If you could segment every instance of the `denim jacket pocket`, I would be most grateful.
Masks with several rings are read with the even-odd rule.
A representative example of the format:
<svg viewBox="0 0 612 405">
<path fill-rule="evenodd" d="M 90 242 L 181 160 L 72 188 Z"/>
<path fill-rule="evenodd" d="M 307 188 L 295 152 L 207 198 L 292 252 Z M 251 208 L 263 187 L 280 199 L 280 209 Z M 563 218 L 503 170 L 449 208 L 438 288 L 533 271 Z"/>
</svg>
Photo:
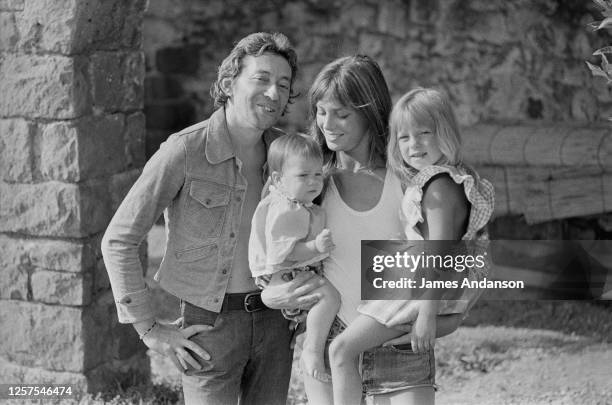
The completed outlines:
<svg viewBox="0 0 612 405">
<path fill-rule="evenodd" d="M 210 244 L 198 247 L 180 250 L 178 250 L 174 253 L 176 258 L 179 262 L 188 263 L 200 260 L 209 257 L 213 257 L 216 264 L 217 244 L 213 243 L 214 244 Z"/>
<path fill-rule="evenodd" d="M 221 233 L 225 217 L 227 212 L 231 191 L 231 187 L 210 181 L 200 180 L 192 180 L 189 188 L 189 192 L 185 207 L 185 213 L 183 219 L 183 229 L 191 236 L 201 239 L 217 238 Z"/>
</svg>

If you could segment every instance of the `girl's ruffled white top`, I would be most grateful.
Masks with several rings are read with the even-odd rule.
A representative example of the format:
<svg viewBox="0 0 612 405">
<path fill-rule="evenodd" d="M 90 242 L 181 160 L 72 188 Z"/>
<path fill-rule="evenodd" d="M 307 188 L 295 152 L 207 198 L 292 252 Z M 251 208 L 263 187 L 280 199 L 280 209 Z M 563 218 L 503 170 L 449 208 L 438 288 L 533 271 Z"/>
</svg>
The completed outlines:
<svg viewBox="0 0 612 405">
<path fill-rule="evenodd" d="M 450 166 L 442 165 L 433 165 L 425 168 L 414 175 L 407 186 L 401 203 L 400 218 L 407 240 L 424 240 L 416 225 L 424 220 L 422 214 L 423 187 L 435 176 L 442 173 L 447 173 L 455 183 L 463 186 L 463 190 L 470 205 L 470 210 L 466 234 L 462 235 L 462 240 L 473 242 L 468 244 L 469 254 L 476 255 L 483 255 L 485 259 L 485 266 L 480 268 L 475 266 L 467 269 L 467 280 L 481 280 L 489 274 L 490 264 L 489 254 L 485 254 L 488 247 L 488 234 L 486 227 L 493 213 L 494 207 L 494 187 L 490 182 L 482 178 L 472 169 L 465 165 Z M 358 310 L 362 313 L 373 317 L 383 324 L 387 324 L 392 318 L 403 314 L 402 318 L 412 318 L 416 315 L 414 306 L 409 305 L 410 301 L 396 300 L 364 301 Z M 438 309 L 439 314 L 461 313 L 467 316 L 467 312 L 481 295 L 482 290 L 471 288 L 465 288 L 458 299 L 441 300 Z"/>
<path fill-rule="evenodd" d="M 252 227 L 249 242 L 249 263 L 253 277 L 257 277 L 278 272 L 278 271 L 302 267 L 318 262 L 330 255 L 327 253 L 318 253 L 308 260 L 296 261 L 288 259 L 296 244 L 314 239 L 325 228 L 325 213 L 320 207 L 313 203 L 305 204 L 291 198 L 286 195 L 274 185 L 270 185 L 268 195 L 260 201 L 255 211 L 252 221 Z"/>
</svg>

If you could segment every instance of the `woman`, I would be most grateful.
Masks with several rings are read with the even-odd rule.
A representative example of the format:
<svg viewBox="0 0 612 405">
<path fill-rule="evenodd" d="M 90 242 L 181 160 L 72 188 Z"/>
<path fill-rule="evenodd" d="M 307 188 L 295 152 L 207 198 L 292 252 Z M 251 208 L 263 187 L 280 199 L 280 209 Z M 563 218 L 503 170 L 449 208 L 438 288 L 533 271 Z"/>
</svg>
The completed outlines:
<svg viewBox="0 0 612 405">
<path fill-rule="evenodd" d="M 395 240 L 401 232 L 398 215 L 402 192 L 399 180 L 387 170 L 385 152 L 388 135 L 388 120 L 392 105 L 385 79 L 377 63 L 367 56 L 358 55 L 338 59 L 324 67 L 316 78 L 309 92 L 309 108 L 312 121 L 311 133 L 323 147 L 326 172 L 330 174 L 330 180 L 324 192 L 322 204 L 326 211 L 328 220 L 327 227 L 331 230 L 336 246 L 324 264 L 325 276 L 340 293 L 342 302 L 337 319 L 330 335 L 331 339 L 357 316 L 357 307 L 360 301 L 360 240 Z M 408 403 L 421 404 L 434 402 L 434 368 L 433 350 L 425 358 L 414 356 L 411 349 L 397 346 L 370 350 L 364 358 L 363 371 L 370 376 L 363 384 L 369 403 L 380 404 Z M 292 286 L 266 289 L 261 297 L 267 305 L 276 308 L 290 308 L 312 300 L 312 296 L 302 295 L 304 279 L 296 279 Z M 305 374 L 304 381 L 309 401 L 314 404 L 332 404 L 332 386 Z M 456 329 L 462 319 L 457 315 L 439 317 L 437 337 L 450 333 Z M 425 365 L 415 374 L 415 360 Z M 395 339 L 393 343 L 410 342 L 408 337 Z"/>
</svg>

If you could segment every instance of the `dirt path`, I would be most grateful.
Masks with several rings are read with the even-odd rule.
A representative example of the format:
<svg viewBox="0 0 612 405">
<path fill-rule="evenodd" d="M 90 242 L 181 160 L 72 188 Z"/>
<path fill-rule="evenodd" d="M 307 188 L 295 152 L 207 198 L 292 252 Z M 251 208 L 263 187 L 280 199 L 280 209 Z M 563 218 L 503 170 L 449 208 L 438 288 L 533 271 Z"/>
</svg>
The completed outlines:
<svg viewBox="0 0 612 405">
<path fill-rule="evenodd" d="M 612 404 L 612 344 L 595 343 L 592 339 L 550 331 L 496 327 L 462 327 L 452 335 L 440 340 L 437 349 L 438 362 L 442 363 L 438 370 L 438 382 L 440 386 L 436 403 L 440 405 L 454 404 Z"/>
</svg>

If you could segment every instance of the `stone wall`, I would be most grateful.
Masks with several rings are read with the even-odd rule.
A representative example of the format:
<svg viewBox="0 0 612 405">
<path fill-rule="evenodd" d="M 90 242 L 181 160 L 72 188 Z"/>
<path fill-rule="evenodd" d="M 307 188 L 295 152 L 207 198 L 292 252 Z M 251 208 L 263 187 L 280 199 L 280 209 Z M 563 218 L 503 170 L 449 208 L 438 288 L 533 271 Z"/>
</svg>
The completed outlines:
<svg viewBox="0 0 612 405">
<path fill-rule="evenodd" d="M 135 367 L 147 373 L 146 357 L 132 326 L 118 324 L 109 283 L 100 254 L 100 239 L 114 211 L 145 163 L 143 97 L 144 55 L 141 49 L 142 18 L 146 1 L 94 0 L 84 2 L 76 0 L 0 0 L 0 275 L 0 381 L 4 383 L 70 383 L 90 392 L 99 389 L 119 372 Z"/>
<path fill-rule="evenodd" d="M 147 118 L 147 155 L 152 154 L 169 133 L 207 117 L 213 109 L 208 89 L 216 76 L 216 68 L 237 40 L 253 31 L 279 31 L 287 34 L 298 50 L 300 69 L 297 91 L 305 95 L 317 72 L 335 57 L 356 53 L 366 53 L 376 58 L 385 73 L 394 100 L 414 86 L 438 86 L 447 91 L 453 101 L 468 147 L 465 157 L 494 176 L 497 193 L 502 199 L 497 215 L 526 215 L 529 223 L 609 212 L 612 206 L 612 189 L 604 187 L 594 195 L 575 199 L 565 191 L 555 193 L 555 189 L 565 189 L 568 178 L 571 186 L 587 178 L 606 185 L 610 177 L 610 161 L 612 157 L 612 136 L 604 121 L 612 115 L 612 89 L 600 78 L 593 78 L 584 61 L 599 62 L 592 54 L 594 50 L 612 43 L 612 36 L 604 31 L 595 33 L 587 31 L 586 24 L 601 17 L 591 2 L 575 0 L 489 0 L 356 0 L 305 0 L 244 2 L 240 1 L 152 0 L 145 15 L 143 42 L 146 62 L 145 111 Z M 285 128 L 304 130 L 307 124 L 305 97 L 300 97 L 281 123 Z M 500 144 L 498 153 L 486 162 L 480 157 L 484 152 L 471 149 L 471 145 L 482 143 L 488 138 Z M 532 205 L 561 200 L 564 207 L 544 215 L 531 215 Z M 527 159 L 508 161 L 528 143 L 539 145 Z M 571 146 L 582 142 L 586 135 L 596 143 L 574 150 Z M 510 176 L 514 183 L 512 203 L 507 186 Z M 567 149 L 564 156 L 557 156 L 554 147 Z M 580 153 L 576 158 L 567 157 L 574 152 Z M 580 168 L 580 176 L 570 174 Z M 592 203 L 582 204 L 592 196 Z"/>
<path fill-rule="evenodd" d="M 145 102 L 148 136 L 151 152 L 168 133 L 210 114 L 212 106 L 208 91 L 215 77 L 217 66 L 238 39 L 253 31 L 279 31 L 287 34 L 297 47 L 301 68 L 298 89 L 304 95 L 315 75 L 324 64 L 339 56 L 360 52 L 374 56 L 381 65 L 395 99 L 413 86 L 440 86 L 450 93 L 462 125 L 467 126 L 487 120 L 597 121 L 612 114 L 612 94 L 601 78 L 593 79 L 584 62 L 598 48 L 612 42 L 609 34 L 588 32 L 584 24 L 599 18 L 587 1 L 466 0 L 354 1 L 342 0 L 330 1 L 308 0 L 247 2 L 219 0 L 151 0 L 144 22 L 144 47 L 146 58 Z M 285 122 L 287 126 L 303 128 L 306 120 L 303 96 Z"/>
</svg>

